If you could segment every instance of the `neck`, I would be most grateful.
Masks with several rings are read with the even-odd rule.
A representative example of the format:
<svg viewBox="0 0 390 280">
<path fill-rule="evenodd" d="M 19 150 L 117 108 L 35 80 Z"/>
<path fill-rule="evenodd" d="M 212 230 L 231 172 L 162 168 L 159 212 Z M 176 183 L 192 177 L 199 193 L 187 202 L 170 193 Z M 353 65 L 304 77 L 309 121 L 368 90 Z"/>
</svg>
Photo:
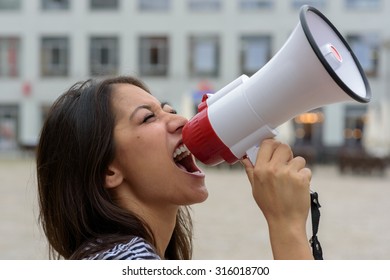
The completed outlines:
<svg viewBox="0 0 390 280">
<path fill-rule="evenodd" d="M 171 239 L 174 229 L 176 225 L 176 217 L 179 209 L 177 206 L 168 208 L 166 207 L 151 207 L 136 203 L 130 204 L 137 207 L 125 207 L 139 217 L 147 224 L 153 235 L 156 248 L 158 255 L 163 259 L 165 255 L 165 252 Z"/>
<path fill-rule="evenodd" d="M 168 210 L 162 210 L 152 211 L 145 215 L 145 212 L 143 217 L 145 221 L 149 226 L 152 232 L 155 239 L 156 249 L 159 256 L 163 259 L 165 255 L 165 252 L 171 239 L 176 223 L 176 218 L 178 209 L 176 206 L 175 209 Z"/>
<path fill-rule="evenodd" d="M 119 193 L 122 188 L 114 196 L 122 198 L 117 201 L 122 207 L 127 209 L 139 217 L 147 224 L 153 235 L 156 248 L 158 255 L 163 259 L 167 248 L 173 233 L 176 223 L 176 218 L 179 208 L 178 206 L 156 205 L 152 206 L 144 203 L 138 199 L 136 199 L 134 195 L 128 193 L 129 188 L 125 188 L 125 191 Z"/>
</svg>

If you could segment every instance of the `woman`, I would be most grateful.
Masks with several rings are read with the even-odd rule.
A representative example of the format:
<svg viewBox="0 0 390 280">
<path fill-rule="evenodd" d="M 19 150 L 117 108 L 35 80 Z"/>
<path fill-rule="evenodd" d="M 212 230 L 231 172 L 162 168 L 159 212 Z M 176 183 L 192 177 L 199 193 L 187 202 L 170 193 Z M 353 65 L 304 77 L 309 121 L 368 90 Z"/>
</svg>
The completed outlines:
<svg viewBox="0 0 390 280">
<path fill-rule="evenodd" d="M 52 257 L 71 259 L 190 259 L 192 252 L 192 223 L 187 207 L 192 204 L 200 203 L 207 199 L 208 193 L 205 183 L 205 175 L 197 166 L 192 156 L 182 143 L 182 129 L 187 120 L 177 114 L 168 104 L 160 103 L 140 80 L 133 77 L 117 77 L 98 82 L 88 81 L 74 85 L 53 104 L 42 130 L 37 152 L 37 172 L 41 222 L 50 245 Z M 276 259 L 308 259 L 312 258 L 306 234 L 306 222 L 310 205 L 309 194 L 310 170 L 306 168 L 304 159 L 299 157 L 293 158 L 290 147 L 273 140 L 267 140 L 262 143 L 255 166 L 247 159 L 241 159 L 253 189 L 254 199 L 265 216 L 268 223 L 273 254 Z"/>
</svg>

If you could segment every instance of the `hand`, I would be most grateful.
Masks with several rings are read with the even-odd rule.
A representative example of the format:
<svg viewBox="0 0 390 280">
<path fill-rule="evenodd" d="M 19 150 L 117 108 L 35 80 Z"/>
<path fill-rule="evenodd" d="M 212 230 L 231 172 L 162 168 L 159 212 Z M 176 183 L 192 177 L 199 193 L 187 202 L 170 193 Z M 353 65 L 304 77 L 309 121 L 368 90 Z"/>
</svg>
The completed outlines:
<svg viewBox="0 0 390 280">
<path fill-rule="evenodd" d="M 275 258 L 312 258 L 306 232 L 306 223 L 310 207 L 310 190 L 311 170 L 305 167 L 306 163 L 302 157 L 294 157 L 290 147 L 273 139 L 266 139 L 261 144 L 254 167 L 248 158 L 240 160 L 245 168 L 249 180 L 252 186 L 252 191 L 254 199 L 266 218 L 269 227 L 271 242 Z"/>
</svg>

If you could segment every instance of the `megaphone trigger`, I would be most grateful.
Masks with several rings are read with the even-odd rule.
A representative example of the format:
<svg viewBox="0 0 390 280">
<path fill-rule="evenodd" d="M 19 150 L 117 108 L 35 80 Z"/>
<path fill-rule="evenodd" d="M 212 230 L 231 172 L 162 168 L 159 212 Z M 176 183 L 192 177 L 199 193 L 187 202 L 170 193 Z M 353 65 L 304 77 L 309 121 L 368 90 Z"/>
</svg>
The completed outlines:
<svg viewBox="0 0 390 280">
<path fill-rule="evenodd" d="M 259 148 L 259 145 L 252 147 L 246 151 L 246 155 L 245 156 L 250 160 L 253 165 L 255 164 Z"/>
</svg>

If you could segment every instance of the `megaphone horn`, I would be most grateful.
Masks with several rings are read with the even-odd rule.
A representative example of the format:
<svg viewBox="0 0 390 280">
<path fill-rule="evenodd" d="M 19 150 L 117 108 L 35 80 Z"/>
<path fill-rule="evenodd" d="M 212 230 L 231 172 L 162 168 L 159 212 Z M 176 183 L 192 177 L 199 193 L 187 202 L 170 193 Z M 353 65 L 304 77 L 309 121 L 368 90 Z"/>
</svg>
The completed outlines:
<svg viewBox="0 0 390 280">
<path fill-rule="evenodd" d="M 366 103 L 371 99 L 371 91 L 366 77 L 356 57 L 346 41 L 333 25 L 320 11 L 313 7 L 306 5 L 300 9 L 300 21 L 286 42 L 276 55 L 263 67 L 250 77 L 243 75 L 238 78 L 214 94 L 205 95 L 201 103 L 198 107 L 199 111 L 183 128 L 183 140 L 185 144 L 198 160 L 208 165 L 215 165 L 225 161 L 232 164 L 247 154 L 248 150 L 255 146 L 263 139 L 275 136 L 277 127 L 301 113 L 329 104 L 351 100 Z"/>
</svg>

